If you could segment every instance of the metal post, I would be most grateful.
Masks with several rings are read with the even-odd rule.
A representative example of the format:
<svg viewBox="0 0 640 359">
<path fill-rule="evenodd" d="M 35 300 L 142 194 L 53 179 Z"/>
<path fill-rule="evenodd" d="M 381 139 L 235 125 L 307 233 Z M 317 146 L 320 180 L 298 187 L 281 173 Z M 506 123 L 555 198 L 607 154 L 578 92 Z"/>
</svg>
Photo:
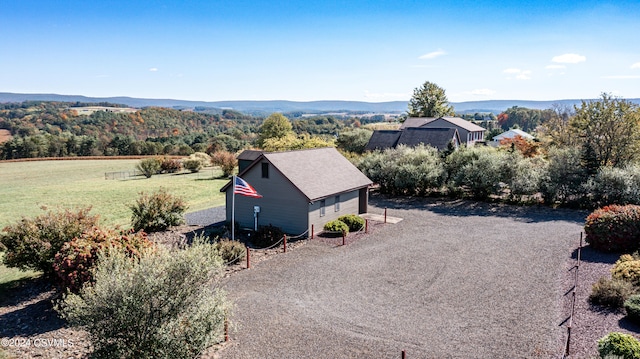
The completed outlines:
<svg viewBox="0 0 640 359">
<path fill-rule="evenodd" d="M 228 319 L 226 315 L 225 314 L 224 325 L 224 341 L 227 342 L 229 341 L 228 321 Z"/>
<path fill-rule="evenodd" d="M 385 206 L 384 215 L 384 222 L 386 225 L 387 221 L 387 209 Z"/>
<path fill-rule="evenodd" d="M 245 244 L 246 252 L 246 261 L 247 269 L 250 269 L 250 248 L 246 245 Z"/>
<path fill-rule="evenodd" d="M 311 239 L 314 239 L 314 224 L 312 224 L 311 229 Z"/>
<path fill-rule="evenodd" d="M 406 359 L 406 351 L 404 350 L 402 350 L 402 354 L 401 357 L 402 359 Z"/>
<path fill-rule="evenodd" d="M 368 233 L 368 219 L 365 219 L 365 233 Z"/>
<path fill-rule="evenodd" d="M 286 233 L 283 238 L 284 252 L 285 254 L 287 251 L 287 238 Z"/>
<path fill-rule="evenodd" d="M 345 241 L 346 233 L 345 231 L 342 231 L 342 243 L 343 247 L 345 245 Z"/>
</svg>

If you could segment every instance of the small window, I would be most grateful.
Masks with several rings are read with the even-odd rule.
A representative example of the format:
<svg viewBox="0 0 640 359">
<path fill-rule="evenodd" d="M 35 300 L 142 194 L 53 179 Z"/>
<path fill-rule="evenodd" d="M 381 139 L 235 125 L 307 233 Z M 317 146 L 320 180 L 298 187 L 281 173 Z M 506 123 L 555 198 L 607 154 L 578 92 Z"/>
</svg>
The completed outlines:
<svg viewBox="0 0 640 359">
<path fill-rule="evenodd" d="M 320 217 L 326 216 L 325 215 L 325 204 L 326 204 L 324 199 L 320 201 Z"/>
<path fill-rule="evenodd" d="M 334 208 L 335 212 L 336 212 L 340 211 L 340 196 L 338 195 L 336 196 L 335 197 L 335 201 Z"/>
<path fill-rule="evenodd" d="M 269 164 L 267 163 L 262 163 L 262 178 L 269 178 Z"/>
</svg>

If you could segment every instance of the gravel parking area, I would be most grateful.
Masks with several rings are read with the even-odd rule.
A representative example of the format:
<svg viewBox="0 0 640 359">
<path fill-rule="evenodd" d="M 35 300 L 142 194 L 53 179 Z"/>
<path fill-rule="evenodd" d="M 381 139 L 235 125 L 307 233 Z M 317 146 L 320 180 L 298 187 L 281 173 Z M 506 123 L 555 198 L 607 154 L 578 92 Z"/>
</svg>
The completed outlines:
<svg viewBox="0 0 640 359">
<path fill-rule="evenodd" d="M 226 278 L 224 285 L 235 305 L 230 342 L 216 354 L 221 358 L 400 358 L 401 350 L 406 350 L 407 358 L 557 358 L 562 352 L 566 330 L 562 323 L 567 315 L 563 301 L 566 291 L 566 266 L 586 215 L 582 212 L 533 207 L 517 207 L 495 204 L 427 199 L 387 199 L 372 195 L 370 212 L 380 213 L 388 206 L 390 216 L 404 218 L 402 222 L 378 227 L 373 233 L 345 246 L 332 246 L 313 240 L 289 253 L 279 255 Z"/>
</svg>

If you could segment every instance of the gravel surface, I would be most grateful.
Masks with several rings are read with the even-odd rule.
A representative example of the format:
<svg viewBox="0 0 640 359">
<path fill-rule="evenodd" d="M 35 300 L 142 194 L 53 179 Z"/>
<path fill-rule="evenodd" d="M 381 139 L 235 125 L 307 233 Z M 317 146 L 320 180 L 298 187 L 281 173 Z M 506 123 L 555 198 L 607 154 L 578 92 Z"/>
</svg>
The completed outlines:
<svg viewBox="0 0 640 359">
<path fill-rule="evenodd" d="M 390 216 L 405 218 L 401 223 L 379 227 L 372 233 L 345 246 L 332 246 L 314 239 L 290 253 L 279 255 L 226 278 L 225 288 L 235 303 L 231 340 L 215 355 L 221 358 L 400 358 L 401 350 L 406 350 L 407 358 L 554 358 L 562 355 L 566 332 L 563 321 L 566 317 L 567 267 L 585 217 L 582 212 L 533 207 L 513 207 L 507 205 L 411 198 L 395 200 L 372 196 L 370 211 L 380 213 L 388 206 Z"/>
<path fill-rule="evenodd" d="M 202 226 L 208 226 L 222 222 L 226 220 L 225 206 L 220 206 L 198 211 L 185 214 L 185 220 L 187 225 Z"/>
</svg>

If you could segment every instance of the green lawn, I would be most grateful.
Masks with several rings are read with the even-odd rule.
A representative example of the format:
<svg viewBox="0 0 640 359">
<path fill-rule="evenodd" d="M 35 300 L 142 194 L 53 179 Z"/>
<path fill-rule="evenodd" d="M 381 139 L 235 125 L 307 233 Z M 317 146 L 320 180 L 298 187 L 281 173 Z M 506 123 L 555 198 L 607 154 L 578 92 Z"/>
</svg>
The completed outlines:
<svg viewBox="0 0 640 359">
<path fill-rule="evenodd" d="M 32 217 L 44 213 L 43 209 L 52 210 L 92 206 L 92 214 L 99 214 L 104 225 L 114 225 L 129 226 L 130 216 L 129 206 L 133 204 L 141 191 L 151 192 L 164 186 L 172 194 L 182 197 L 189 205 L 188 212 L 207 208 L 224 204 L 224 195 L 218 191 L 228 181 L 224 179 L 212 179 L 222 174 L 220 170 L 208 168 L 198 173 L 188 173 L 155 175 L 148 179 L 141 177 L 125 180 L 105 180 L 105 172 L 132 171 L 139 160 L 65 160 L 63 161 L 47 161 L 0 163 L 0 229 L 9 224 L 14 223 L 23 216 Z"/>
</svg>

